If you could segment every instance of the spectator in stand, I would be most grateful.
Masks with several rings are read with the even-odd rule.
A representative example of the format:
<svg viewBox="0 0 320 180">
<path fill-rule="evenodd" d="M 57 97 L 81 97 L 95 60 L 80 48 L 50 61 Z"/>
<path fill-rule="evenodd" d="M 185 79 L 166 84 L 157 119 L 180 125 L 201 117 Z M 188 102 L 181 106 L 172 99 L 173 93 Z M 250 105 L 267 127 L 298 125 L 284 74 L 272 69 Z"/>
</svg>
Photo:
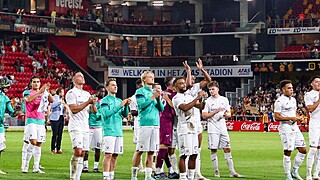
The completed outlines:
<svg viewBox="0 0 320 180">
<path fill-rule="evenodd" d="M 280 16 L 278 15 L 276 15 L 275 24 L 275 28 L 280 28 Z"/>
<path fill-rule="evenodd" d="M 135 16 L 134 11 L 133 11 L 130 16 L 130 20 L 132 21 L 136 21 L 136 17 Z"/>
<path fill-rule="evenodd" d="M 314 42 L 314 47 L 317 49 L 319 49 L 319 43 L 320 43 L 319 39 L 315 39 Z"/>
<path fill-rule="evenodd" d="M 56 10 L 53 10 L 51 13 L 51 23 L 54 24 L 55 24 L 56 18 L 56 14 L 57 16 Z"/>
<path fill-rule="evenodd" d="M 139 21 L 143 21 L 143 14 L 141 12 L 139 15 Z"/>
<path fill-rule="evenodd" d="M 202 19 L 200 19 L 199 26 L 198 27 L 198 31 L 196 32 L 201 33 L 202 30 L 204 26 L 204 23 Z"/>
<path fill-rule="evenodd" d="M 114 23 L 118 23 L 118 18 L 119 16 L 117 10 L 116 10 L 113 15 L 113 17 Z"/>
<path fill-rule="evenodd" d="M 25 48 L 24 49 L 25 45 L 25 40 L 22 38 L 20 41 L 19 48 L 20 46 L 20 52 L 24 52 Z"/>
<path fill-rule="evenodd" d="M 191 21 L 187 18 L 185 22 L 187 33 L 190 33 Z"/>
<path fill-rule="evenodd" d="M 254 75 L 259 75 L 260 69 L 259 65 L 256 63 L 253 71 Z"/>
<path fill-rule="evenodd" d="M 4 63 L 3 56 L 1 57 L 0 66 L 0 70 L 3 71 L 4 69 Z"/>
<path fill-rule="evenodd" d="M 285 77 L 285 65 L 282 63 L 280 63 L 279 68 L 280 75 L 281 77 L 279 78 L 284 79 Z"/>
<path fill-rule="evenodd" d="M 271 28 L 272 24 L 272 19 L 270 15 L 268 15 L 267 18 L 266 23 L 267 21 L 267 27 L 270 28 Z"/>
<path fill-rule="evenodd" d="M 294 65 L 290 62 L 288 65 L 288 72 L 292 72 L 293 71 L 293 67 Z"/>
<path fill-rule="evenodd" d="M 255 41 L 252 46 L 253 47 L 253 51 L 256 52 L 259 50 L 259 46 L 257 42 Z"/>
<path fill-rule="evenodd" d="M 45 70 L 47 70 L 48 66 L 48 60 L 47 62 L 48 57 L 46 56 L 45 56 L 42 63 L 42 68 Z"/>
<path fill-rule="evenodd" d="M 272 63 L 269 63 L 268 70 L 268 80 L 272 81 L 273 79 L 274 70 L 273 65 Z"/>
<path fill-rule="evenodd" d="M 18 71 L 19 73 L 20 64 L 20 60 L 21 59 L 17 58 L 13 65 L 17 73 Z"/>
<path fill-rule="evenodd" d="M 0 49 L 1 50 L 1 54 L 4 55 L 6 54 L 5 49 L 4 42 L 2 41 Z"/>
<path fill-rule="evenodd" d="M 262 66 L 259 71 L 260 71 L 261 75 L 261 82 L 263 83 L 267 82 L 268 69 L 265 64 L 266 63 L 262 63 Z"/>
<path fill-rule="evenodd" d="M 302 27 L 303 27 L 303 23 L 305 16 L 303 12 L 299 14 L 298 19 L 298 24 Z"/>
<path fill-rule="evenodd" d="M 215 18 L 213 18 L 212 21 L 212 32 L 215 33 L 216 31 L 216 29 L 217 23 Z"/>
</svg>

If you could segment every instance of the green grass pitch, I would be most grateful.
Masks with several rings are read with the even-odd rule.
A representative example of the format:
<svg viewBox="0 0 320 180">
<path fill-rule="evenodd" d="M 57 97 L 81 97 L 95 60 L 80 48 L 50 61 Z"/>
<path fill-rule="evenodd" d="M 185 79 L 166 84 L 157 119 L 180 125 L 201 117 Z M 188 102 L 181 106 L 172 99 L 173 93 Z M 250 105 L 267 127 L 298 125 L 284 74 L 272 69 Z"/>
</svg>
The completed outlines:
<svg viewBox="0 0 320 180">
<path fill-rule="evenodd" d="M 263 179 L 274 180 L 285 179 L 282 163 L 283 153 L 280 140 L 278 133 L 246 132 L 230 132 L 232 152 L 236 171 L 243 175 L 248 179 Z M 31 168 L 29 168 L 29 174 L 23 174 L 20 169 L 21 163 L 21 153 L 23 132 L 6 132 L 6 143 L 7 147 L 1 156 L 0 163 L 0 169 L 8 173 L 5 175 L 0 175 L 0 179 L 21 179 L 28 180 L 39 179 L 43 180 L 50 179 L 69 179 L 69 162 L 72 152 L 70 139 L 68 134 L 65 130 L 62 143 L 63 154 L 50 154 L 51 131 L 47 133 L 47 142 L 43 144 L 42 149 L 41 165 L 45 167 L 45 174 L 33 174 Z M 115 174 L 115 178 L 121 180 L 130 179 L 131 173 L 131 161 L 135 147 L 132 141 L 133 131 L 124 131 L 124 154 L 119 156 Z M 201 156 L 202 162 L 201 168 L 202 174 L 208 178 L 213 179 L 213 170 L 210 158 L 210 152 L 207 148 L 207 132 L 203 133 L 203 143 Z M 223 151 L 218 151 L 219 163 L 219 167 L 221 176 L 221 180 L 226 179 L 230 179 L 228 169 L 223 157 Z M 102 179 L 102 173 L 90 173 L 82 173 L 81 179 L 85 180 Z M 306 169 L 304 161 L 299 171 L 301 176 L 305 179 Z M 89 162 L 89 168 L 92 172 L 93 164 L 93 153 L 90 151 Z M 144 173 L 139 173 L 139 179 L 144 179 Z M 99 167 L 102 171 L 102 161 L 103 157 L 101 157 Z M 33 158 L 30 163 L 30 167 L 33 165 Z M 307 141 L 307 133 L 304 133 L 305 138 Z M 297 151 L 292 154 L 292 160 Z"/>
</svg>

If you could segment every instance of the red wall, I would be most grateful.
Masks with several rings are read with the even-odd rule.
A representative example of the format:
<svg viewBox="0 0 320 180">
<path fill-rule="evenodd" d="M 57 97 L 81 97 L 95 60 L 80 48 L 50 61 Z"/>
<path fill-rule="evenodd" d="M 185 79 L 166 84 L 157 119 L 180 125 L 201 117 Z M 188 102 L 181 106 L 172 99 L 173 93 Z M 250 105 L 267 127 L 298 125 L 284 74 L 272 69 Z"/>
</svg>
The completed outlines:
<svg viewBox="0 0 320 180">
<path fill-rule="evenodd" d="M 50 36 L 48 39 L 48 47 L 50 44 L 50 42 L 52 42 L 58 46 L 63 52 L 71 58 L 79 65 L 86 70 L 88 70 L 87 64 L 88 50 L 88 42 L 89 40 L 88 35 L 84 34 L 77 34 L 77 36 L 75 37 L 66 37 Z"/>
</svg>

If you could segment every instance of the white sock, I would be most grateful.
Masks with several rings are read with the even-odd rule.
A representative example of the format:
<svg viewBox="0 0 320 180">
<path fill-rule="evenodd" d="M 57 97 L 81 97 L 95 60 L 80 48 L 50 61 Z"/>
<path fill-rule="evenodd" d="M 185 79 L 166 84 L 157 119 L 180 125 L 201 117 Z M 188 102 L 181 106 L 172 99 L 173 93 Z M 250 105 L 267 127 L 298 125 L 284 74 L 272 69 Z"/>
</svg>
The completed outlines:
<svg viewBox="0 0 320 180">
<path fill-rule="evenodd" d="M 300 166 L 303 162 L 305 158 L 306 154 L 301 154 L 303 153 L 298 152 L 295 157 L 294 162 L 293 168 L 296 172 L 298 170 Z"/>
<path fill-rule="evenodd" d="M 306 165 L 307 167 L 307 175 L 311 175 L 313 163 L 314 163 L 315 155 L 317 152 L 317 148 L 312 147 L 311 146 L 307 155 Z"/>
<path fill-rule="evenodd" d="M 161 173 L 164 172 L 164 166 L 165 162 L 163 162 L 162 165 L 161 170 L 160 168 Z"/>
<path fill-rule="evenodd" d="M 151 178 L 152 172 L 152 168 L 145 168 L 145 177 L 147 178 Z"/>
<path fill-rule="evenodd" d="M 314 175 L 318 175 L 316 176 L 313 177 L 318 177 L 319 176 L 318 173 L 319 175 L 320 169 L 320 151 L 318 148 L 317 150 L 315 160 L 314 170 L 315 168 L 314 173 Z"/>
<path fill-rule="evenodd" d="M 169 160 L 171 164 L 171 168 L 172 167 L 174 172 L 178 172 L 177 164 L 176 155 L 174 154 L 170 155 L 169 156 Z"/>
<path fill-rule="evenodd" d="M 218 161 L 217 152 L 211 152 L 211 157 L 210 155 L 212 163 L 214 170 L 218 170 Z"/>
<path fill-rule="evenodd" d="M 99 164 L 99 162 L 94 162 L 94 169 L 98 168 Z"/>
<path fill-rule="evenodd" d="M 37 146 L 34 146 L 33 154 L 34 158 L 34 170 L 39 170 L 39 166 L 41 157 L 41 147 Z"/>
<path fill-rule="evenodd" d="M 28 167 L 29 167 L 29 164 L 33 154 L 34 148 L 34 146 L 30 143 L 29 145 L 28 143 L 27 151 L 26 162 L 25 166 Z"/>
<path fill-rule="evenodd" d="M 188 180 L 194 180 L 195 170 L 196 169 L 188 169 Z"/>
<path fill-rule="evenodd" d="M 83 166 L 84 168 L 88 168 L 88 160 L 84 160 L 86 161 L 83 161 Z"/>
<path fill-rule="evenodd" d="M 24 142 L 22 149 L 22 164 L 21 168 L 24 168 L 22 167 L 26 166 L 27 158 L 27 154 L 28 150 L 27 152 L 28 146 L 30 144 L 28 144 Z"/>
<path fill-rule="evenodd" d="M 234 173 L 235 172 L 234 167 L 234 165 L 232 157 L 231 152 L 227 153 L 224 153 L 224 157 L 227 164 L 229 168 L 230 173 Z"/>
<path fill-rule="evenodd" d="M 186 167 L 185 165 L 186 169 L 186 172 L 188 172 L 188 167 L 189 157 L 191 156 L 187 156 L 186 160 L 185 158 L 185 163 Z"/>
<path fill-rule="evenodd" d="M 72 156 L 70 162 L 70 179 L 75 179 L 76 175 L 77 166 L 78 164 L 78 160 L 79 158 L 73 155 Z"/>
<path fill-rule="evenodd" d="M 78 157 L 78 160 L 76 172 L 76 180 L 80 180 L 81 174 L 82 174 L 83 166 L 83 157 Z"/>
<path fill-rule="evenodd" d="M 131 177 L 137 177 L 139 168 L 137 167 L 132 167 L 132 173 Z"/>
<path fill-rule="evenodd" d="M 152 167 L 152 169 L 156 169 L 156 164 L 157 163 L 153 162 Z"/>
<path fill-rule="evenodd" d="M 283 162 L 284 170 L 286 175 L 289 174 L 290 174 L 291 165 L 291 161 L 290 156 L 288 156 L 284 155 L 283 158 Z"/>
<path fill-rule="evenodd" d="M 114 179 L 114 171 L 110 171 L 112 172 L 109 172 L 110 178 L 112 180 Z"/>
<path fill-rule="evenodd" d="M 103 179 L 106 180 L 110 180 L 110 173 L 108 172 L 103 172 Z"/>
<path fill-rule="evenodd" d="M 142 156 L 140 156 L 140 161 L 139 168 L 143 169 L 143 165 Z"/>
<path fill-rule="evenodd" d="M 185 173 L 180 173 L 180 179 L 184 179 L 182 180 L 187 179 L 187 172 L 183 172 Z"/>
<path fill-rule="evenodd" d="M 169 172 L 170 174 L 175 172 L 172 167 L 172 165 L 169 169 Z"/>
<path fill-rule="evenodd" d="M 195 173 L 200 173 L 201 161 L 201 148 L 198 148 L 199 153 L 198 154 L 196 160 L 195 169 Z"/>
<path fill-rule="evenodd" d="M 156 168 L 155 172 L 156 174 L 160 174 L 162 172 L 161 169 L 162 168 Z"/>
</svg>

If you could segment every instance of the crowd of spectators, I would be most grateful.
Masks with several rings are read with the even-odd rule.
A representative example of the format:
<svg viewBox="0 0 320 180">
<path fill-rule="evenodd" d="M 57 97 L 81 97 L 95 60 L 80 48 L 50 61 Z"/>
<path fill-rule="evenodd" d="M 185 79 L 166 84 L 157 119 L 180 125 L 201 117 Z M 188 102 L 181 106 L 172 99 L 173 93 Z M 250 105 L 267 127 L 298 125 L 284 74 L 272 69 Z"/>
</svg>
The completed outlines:
<svg viewBox="0 0 320 180">
<path fill-rule="evenodd" d="M 267 81 L 269 82 L 263 83 L 259 86 L 254 88 L 248 95 L 243 98 L 238 98 L 237 105 L 232 107 L 232 112 L 233 120 L 248 120 L 257 121 L 261 120 L 263 114 L 268 114 L 269 121 L 273 122 L 274 120 L 273 116 L 274 104 L 276 100 L 280 96 L 282 92 L 278 85 L 275 84 L 271 81 Z M 308 83 L 305 77 L 301 77 L 303 78 L 296 79 L 294 85 L 294 96 L 297 101 L 297 113 L 304 117 L 308 117 L 308 113 L 305 107 L 304 98 L 305 93 L 309 91 Z"/>
</svg>

